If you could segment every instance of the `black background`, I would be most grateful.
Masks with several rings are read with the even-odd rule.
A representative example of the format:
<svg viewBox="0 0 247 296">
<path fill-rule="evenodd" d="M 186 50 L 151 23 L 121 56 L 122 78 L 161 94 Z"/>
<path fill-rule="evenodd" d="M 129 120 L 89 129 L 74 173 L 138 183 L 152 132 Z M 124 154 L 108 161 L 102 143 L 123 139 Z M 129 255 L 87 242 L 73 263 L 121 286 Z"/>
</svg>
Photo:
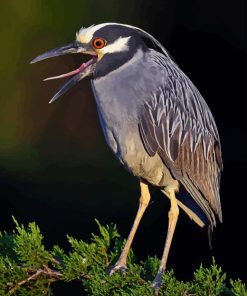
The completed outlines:
<svg viewBox="0 0 247 296">
<path fill-rule="evenodd" d="M 24 29 L 18 41 L 23 47 L 17 67 L 25 71 L 25 75 L 11 79 L 12 70 L 3 75 L 7 82 L 11 80 L 12 87 L 17 87 L 16 80 L 20 79 L 25 88 L 25 96 L 22 100 L 23 113 L 28 117 L 23 119 L 23 133 L 35 149 L 38 160 L 38 165 L 28 165 L 28 157 L 12 165 L 4 161 L 5 153 L 1 154 L 0 183 L 1 192 L 0 229 L 12 230 L 11 214 L 15 216 L 19 222 L 27 223 L 34 220 L 38 223 L 45 237 L 45 243 L 48 248 L 54 244 L 69 248 L 65 238 L 66 234 L 87 240 L 97 229 L 94 218 L 99 219 L 101 223 L 115 222 L 124 238 L 128 235 L 138 205 L 139 191 L 138 181 L 126 172 L 107 148 L 100 128 L 90 87 L 89 80 L 85 80 L 53 105 L 47 105 L 48 101 L 62 82 L 55 82 L 44 85 L 41 81 L 44 75 L 61 73 L 78 66 L 82 60 L 82 56 L 64 57 L 32 66 L 26 63 L 37 55 L 47 50 L 67 43 L 73 40 L 75 31 L 82 27 L 97 23 L 115 21 L 138 26 L 148 31 L 164 44 L 181 68 L 191 79 L 198 88 L 210 107 L 217 123 L 222 144 L 224 167 L 221 185 L 221 196 L 224 224 L 218 224 L 213 236 L 213 251 L 209 249 L 206 232 L 193 223 L 184 213 L 180 215 L 168 262 L 168 268 L 173 268 L 178 278 L 188 280 L 192 277 L 192 271 L 201 264 L 209 265 L 213 255 L 230 277 L 246 280 L 246 99 L 246 35 L 244 17 L 246 9 L 240 2 L 212 1 L 109 1 L 105 10 L 103 1 L 96 1 L 97 5 L 76 1 L 69 4 L 64 1 L 47 3 L 43 8 L 43 13 L 50 13 L 52 21 L 44 27 L 42 22 L 33 26 L 29 20 L 30 31 Z M 140 226 L 132 246 L 139 259 L 145 259 L 149 255 L 161 256 L 166 235 L 169 201 L 158 193 L 155 193 Z M 73 295 L 80 295 L 80 287 L 74 283 L 61 290 L 60 284 L 54 287 L 55 295 L 62 295 L 70 292 L 75 288 Z M 56 10 L 57 5 L 69 7 L 67 14 L 60 15 Z M 78 11 L 82 6 L 87 17 L 80 19 Z M 15 44 L 6 42 L 5 49 L 11 48 Z M 0 51 L 5 43 L 2 36 Z M 53 38 L 53 34 L 60 32 L 59 37 Z M 12 157 L 18 160 L 17 154 Z M 8 96 L 7 89 L 4 96 Z M 11 151 L 8 156 L 11 160 Z M 49 119 L 44 123 L 44 118 Z"/>
</svg>

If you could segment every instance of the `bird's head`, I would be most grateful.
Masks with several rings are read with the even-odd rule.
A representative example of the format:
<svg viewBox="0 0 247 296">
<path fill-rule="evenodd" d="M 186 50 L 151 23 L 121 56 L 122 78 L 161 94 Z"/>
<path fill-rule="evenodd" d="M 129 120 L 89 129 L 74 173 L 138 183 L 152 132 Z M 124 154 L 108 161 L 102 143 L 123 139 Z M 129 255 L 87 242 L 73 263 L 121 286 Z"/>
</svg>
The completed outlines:
<svg viewBox="0 0 247 296">
<path fill-rule="evenodd" d="M 68 77 L 72 76 L 54 96 L 50 102 L 51 103 L 57 99 L 69 89 L 85 77 L 92 75 L 96 78 L 104 76 L 120 67 L 127 62 L 134 56 L 138 49 L 145 51 L 150 47 L 155 47 L 164 53 L 167 54 L 165 50 L 159 42 L 152 36 L 146 32 L 138 28 L 133 26 L 115 23 L 103 23 L 105 24 L 94 25 L 87 28 L 82 27 L 76 35 L 76 40 L 74 42 L 62 47 L 51 50 L 37 57 L 30 62 L 33 63 L 49 58 L 67 54 L 78 53 L 87 54 L 93 56 L 90 60 L 83 64 L 77 69 L 68 73 L 45 79 L 48 80 Z"/>
</svg>

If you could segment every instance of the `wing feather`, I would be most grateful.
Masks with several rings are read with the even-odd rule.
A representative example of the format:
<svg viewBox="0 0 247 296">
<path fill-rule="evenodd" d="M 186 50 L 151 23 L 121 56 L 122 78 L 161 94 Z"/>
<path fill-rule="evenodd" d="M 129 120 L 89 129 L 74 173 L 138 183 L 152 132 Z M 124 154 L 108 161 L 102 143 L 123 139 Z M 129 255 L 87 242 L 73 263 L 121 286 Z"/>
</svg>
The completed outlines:
<svg viewBox="0 0 247 296">
<path fill-rule="evenodd" d="M 151 94 L 150 99 L 145 102 L 139 120 L 139 128 L 142 140 L 145 147 L 151 157 L 157 152 L 169 168 L 174 176 L 180 181 L 207 216 L 213 225 L 215 225 L 215 219 L 212 210 L 218 215 L 220 220 L 222 220 L 222 216 L 219 192 L 220 173 L 223 167 L 221 153 L 220 141 L 216 125 L 213 117 L 206 103 L 196 88 L 188 78 L 169 57 L 163 55 L 152 50 L 151 55 L 153 64 L 160 68 L 166 78 L 162 80 L 156 91 Z"/>
</svg>

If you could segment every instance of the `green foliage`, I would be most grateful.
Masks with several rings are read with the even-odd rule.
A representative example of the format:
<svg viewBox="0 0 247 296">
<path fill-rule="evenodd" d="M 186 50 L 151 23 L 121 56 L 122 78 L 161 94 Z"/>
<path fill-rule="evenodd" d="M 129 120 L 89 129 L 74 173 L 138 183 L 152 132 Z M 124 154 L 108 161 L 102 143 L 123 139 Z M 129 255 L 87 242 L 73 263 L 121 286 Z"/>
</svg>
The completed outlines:
<svg viewBox="0 0 247 296">
<path fill-rule="evenodd" d="M 190 284 L 182 281 L 179 281 L 175 278 L 173 269 L 172 271 L 167 271 L 163 276 L 163 285 L 161 288 L 160 295 L 175 296 L 190 295 L 194 295 L 191 293 L 192 294 L 188 294 L 189 290 L 191 292 Z M 193 294 L 196 295 L 198 294 Z"/>
<path fill-rule="evenodd" d="M 51 284 L 57 281 L 63 281 L 68 282 L 76 280 L 81 282 L 82 288 L 88 295 L 103 296 L 113 295 L 114 296 L 138 296 L 153 295 L 153 291 L 151 285 L 159 266 L 159 260 L 155 257 L 149 257 L 143 262 L 138 262 L 131 250 L 128 259 L 128 270 L 124 276 L 117 272 L 110 276 L 107 275 L 107 268 L 116 262 L 124 243 L 121 239 L 115 224 L 103 226 L 96 220 L 99 228 L 99 234 L 93 234 L 90 243 L 67 236 L 71 249 L 69 253 L 65 253 L 59 246 L 54 246 L 51 250 L 47 250 L 42 242 L 43 237 L 38 226 L 34 223 L 30 223 L 27 228 L 20 224 L 14 219 L 15 225 L 15 229 L 11 235 L 5 232 L 0 234 L 0 296 L 13 295 L 23 296 L 26 295 L 34 296 L 45 295 L 52 295 Z M 175 278 L 174 271 L 168 271 L 162 276 L 163 284 L 159 291 L 159 295 L 174 296 L 215 296 L 219 295 L 240 296 L 247 296 L 246 285 L 240 280 L 227 280 L 226 275 L 213 259 L 212 265 L 208 268 L 201 267 L 195 271 L 193 279 L 189 282 L 184 282 Z"/>
<path fill-rule="evenodd" d="M 231 289 L 234 295 L 239 296 L 247 296 L 247 291 L 246 286 L 240 279 L 233 281 L 235 280 L 230 279 L 230 283 L 232 287 L 232 289 Z"/>
<path fill-rule="evenodd" d="M 13 250 L 17 257 L 20 263 L 25 265 L 31 268 L 38 268 L 43 265 L 47 265 L 49 261 L 51 261 L 52 257 L 50 253 L 45 249 L 44 245 L 42 245 L 42 241 L 43 237 L 38 226 L 34 223 L 30 223 L 27 230 L 26 230 L 22 224 L 21 227 L 15 219 L 14 220 L 16 227 L 17 234 L 13 236 Z"/>
<path fill-rule="evenodd" d="M 213 262 L 210 268 L 203 268 L 201 265 L 198 270 L 194 272 L 194 290 L 197 296 L 214 296 L 221 295 L 225 289 L 225 286 L 226 274 L 222 272 L 222 271 L 221 267 L 218 267 L 215 262 L 215 260 L 213 257 Z"/>
</svg>

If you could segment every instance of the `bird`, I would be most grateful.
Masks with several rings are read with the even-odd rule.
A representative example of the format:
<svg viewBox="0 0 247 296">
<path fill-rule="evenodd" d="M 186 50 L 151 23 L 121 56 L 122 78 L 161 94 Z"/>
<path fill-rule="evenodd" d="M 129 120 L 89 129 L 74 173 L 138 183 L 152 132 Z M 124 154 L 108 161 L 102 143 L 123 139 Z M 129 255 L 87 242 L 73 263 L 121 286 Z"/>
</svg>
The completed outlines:
<svg viewBox="0 0 247 296">
<path fill-rule="evenodd" d="M 111 150 L 128 171 L 138 179 L 140 184 L 140 192 L 139 205 L 136 216 L 125 245 L 119 258 L 115 264 L 109 267 L 108 271 L 111 276 L 115 271 L 124 272 L 127 268 L 127 256 L 140 221 L 150 201 L 150 187 L 154 187 L 170 200 L 170 209 L 168 213 L 168 227 L 164 249 L 159 268 L 153 281 L 152 286 L 156 294 L 162 283 L 162 276 L 166 269 L 168 257 L 180 210 L 181 209 L 197 224 L 202 227 L 206 226 L 210 238 L 218 220 L 222 223 L 222 213 L 220 197 L 220 179 L 223 166 L 220 138 L 214 118 L 206 102 L 198 90 L 186 74 L 182 71 L 166 49 L 155 37 L 140 28 L 125 24 L 115 23 L 105 23 L 81 28 L 76 34 L 75 41 L 69 44 L 49 51 L 33 59 L 30 63 L 35 63 L 48 58 L 76 53 L 92 56 L 77 69 L 68 73 L 48 78 L 46 80 L 71 77 L 53 97 L 50 102 L 51 104 L 78 82 L 87 76 L 91 77 L 91 87 L 96 103 L 99 120 L 107 143 Z"/>
</svg>

